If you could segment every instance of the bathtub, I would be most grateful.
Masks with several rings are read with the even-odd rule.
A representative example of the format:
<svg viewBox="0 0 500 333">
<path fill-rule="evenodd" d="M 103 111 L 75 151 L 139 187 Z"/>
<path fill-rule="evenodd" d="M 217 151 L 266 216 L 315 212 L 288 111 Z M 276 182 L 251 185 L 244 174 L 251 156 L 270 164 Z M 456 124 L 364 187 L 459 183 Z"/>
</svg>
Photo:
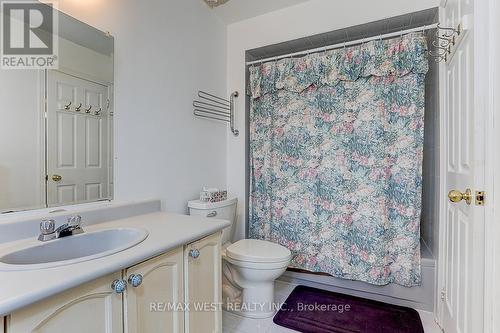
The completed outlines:
<svg viewBox="0 0 500 333">
<path fill-rule="evenodd" d="M 391 284 L 384 286 L 377 286 L 362 282 L 342 279 L 330 276 L 320 275 L 290 271 L 286 271 L 278 280 L 293 284 L 303 285 L 352 295 L 394 304 L 432 312 L 434 309 L 436 286 L 436 261 L 426 246 L 422 243 L 421 262 L 422 284 L 423 285 L 409 288 L 395 284 Z"/>
</svg>

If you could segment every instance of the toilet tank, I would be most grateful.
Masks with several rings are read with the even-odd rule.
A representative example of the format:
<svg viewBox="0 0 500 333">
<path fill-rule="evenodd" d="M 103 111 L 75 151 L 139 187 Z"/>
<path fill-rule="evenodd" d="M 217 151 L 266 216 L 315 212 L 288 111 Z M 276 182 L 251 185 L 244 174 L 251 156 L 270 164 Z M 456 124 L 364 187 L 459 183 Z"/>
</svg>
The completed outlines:
<svg viewBox="0 0 500 333">
<path fill-rule="evenodd" d="M 232 223 L 230 226 L 223 230 L 222 241 L 222 245 L 230 241 L 234 232 L 235 226 L 236 213 L 237 203 L 237 198 L 233 197 L 223 201 L 211 203 L 209 202 L 203 202 L 199 200 L 193 200 L 188 202 L 189 212 L 190 215 L 202 216 L 210 218 L 215 218 L 219 219 L 228 220 Z"/>
</svg>

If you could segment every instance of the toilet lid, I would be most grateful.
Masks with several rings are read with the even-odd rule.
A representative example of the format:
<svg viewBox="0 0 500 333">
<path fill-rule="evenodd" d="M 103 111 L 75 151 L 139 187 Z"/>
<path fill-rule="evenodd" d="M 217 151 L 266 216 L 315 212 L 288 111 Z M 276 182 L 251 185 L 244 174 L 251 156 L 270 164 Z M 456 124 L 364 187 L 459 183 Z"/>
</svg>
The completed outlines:
<svg viewBox="0 0 500 333">
<path fill-rule="evenodd" d="M 278 262 L 290 260 L 291 256 L 290 250 L 278 244 L 267 241 L 251 239 L 243 239 L 229 246 L 226 251 L 226 255 L 231 259 L 249 262 Z"/>
</svg>

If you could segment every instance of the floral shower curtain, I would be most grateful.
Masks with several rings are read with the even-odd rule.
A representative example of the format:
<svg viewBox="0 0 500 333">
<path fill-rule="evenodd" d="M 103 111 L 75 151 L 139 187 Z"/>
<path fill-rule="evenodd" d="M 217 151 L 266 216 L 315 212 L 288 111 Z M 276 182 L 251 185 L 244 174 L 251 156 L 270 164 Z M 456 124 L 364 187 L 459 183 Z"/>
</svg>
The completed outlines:
<svg viewBox="0 0 500 333">
<path fill-rule="evenodd" d="M 421 281 L 420 264 L 420 227 L 424 117 L 424 86 L 428 65 L 426 40 L 423 34 L 417 33 L 390 40 L 375 41 L 359 46 L 341 49 L 294 59 L 286 59 L 250 68 L 251 113 L 250 118 L 250 237 L 276 242 L 289 248 L 294 253 L 291 266 L 315 272 L 325 272 L 337 277 L 363 281 L 378 285 L 393 283 L 409 286 L 419 285 Z"/>
</svg>

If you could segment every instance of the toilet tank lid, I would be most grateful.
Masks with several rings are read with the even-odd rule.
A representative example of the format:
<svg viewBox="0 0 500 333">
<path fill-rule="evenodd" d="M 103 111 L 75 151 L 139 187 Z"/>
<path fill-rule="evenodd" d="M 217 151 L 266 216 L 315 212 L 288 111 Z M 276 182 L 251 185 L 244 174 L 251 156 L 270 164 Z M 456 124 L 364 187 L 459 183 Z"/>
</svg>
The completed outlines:
<svg viewBox="0 0 500 333">
<path fill-rule="evenodd" d="M 188 201 L 188 207 L 191 208 L 203 210 L 207 210 L 220 208 L 232 205 L 238 202 L 236 197 L 230 197 L 226 200 L 225 200 L 217 202 L 210 203 L 212 202 L 204 202 L 200 200 L 196 200 Z"/>
<path fill-rule="evenodd" d="M 275 243 L 268 241 L 253 239 L 243 239 L 245 240 L 240 240 L 226 248 L 226 255 L 232 259 L 250 262 L 281 262 L 290 260 L 291 256 L 290 250 L 285 247 Z"/>
</svg>

